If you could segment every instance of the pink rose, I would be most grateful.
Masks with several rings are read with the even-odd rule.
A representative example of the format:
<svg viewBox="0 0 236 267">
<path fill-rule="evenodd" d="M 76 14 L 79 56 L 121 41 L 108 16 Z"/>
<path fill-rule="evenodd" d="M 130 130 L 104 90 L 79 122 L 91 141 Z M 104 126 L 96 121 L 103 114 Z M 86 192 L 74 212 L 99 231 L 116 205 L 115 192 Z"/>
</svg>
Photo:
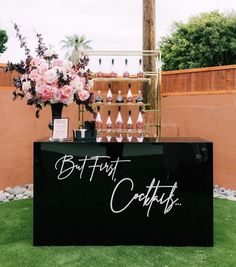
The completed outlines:
<svg viewBox="0 0 236 267">
<path fill-rule="evenodd" d="M 73 87 L 68 85 L 66 85 L 61 88 L 61 93 L 64 97 L 69 98 L 71 95 L 73 91 Z"/>
<path fill-rule="evenodd" d="M 53 67 L 58 66 L 63 66 L 63 61 L 59 59 L 54 59 L 52 63 L 52 65 Z"/>
<path fill-rule="evenodd" d="M 45 74 L 45 78 L 46 82 L 50 83 L 54 83 L 56 82 L 58 77 L 57 78 L 57 73 L 55 69 L 50 69 L 46 71 Z"/>
<path fill-rule="evenodd" d="M 82 102 L 83 101 L 87 100 L 90 96 L 89 92 L 88 91 L 83 89 L 84 90 L 80 90 L 78 93 L 79 98 Z"/>
<path fill-rule="evenodd" d="M 43 102 L 50 101 L 51 97 L 52 97 L 52 93 L 49 86 L 46 86 L 42 89 L 41 94 L 41 98 Z"/>
<path fill-rule="evenodd" d="M 60 102 L 61 100 L 61 94 L 60 90 L 56 90 L 58 91 L 53 92 L 53 100 L 56 102 Z"/>
<path fill-rule="evenodd" d="M 46 71 L 47 71 L 49 67 L 47 63 L 45 62 L 41 62 L 39 66 L 38 67 L 38 72 L 43 75 L 44 75 Z"/>
<path fill-rule="evenodd" d="M 45 76 L 39 75 L 38 75 L 37 79 L 34 81 L 36 81 L 36 85 L 39 86 L 40 86 L 46 83 L 44 77 Z"/>
<path fill-rule="evenodd" d="M 35 69 L 33 69 L 30 73 L 29 75 L 30 79 L 35 80 L 37 79 L 39 75 L 37 70 Z"/>
</svg>

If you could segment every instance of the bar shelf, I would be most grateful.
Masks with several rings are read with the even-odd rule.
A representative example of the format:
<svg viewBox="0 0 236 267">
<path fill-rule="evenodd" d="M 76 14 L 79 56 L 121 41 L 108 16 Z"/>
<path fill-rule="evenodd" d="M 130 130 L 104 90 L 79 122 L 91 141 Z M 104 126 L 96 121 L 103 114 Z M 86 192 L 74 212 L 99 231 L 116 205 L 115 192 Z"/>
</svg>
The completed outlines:
<svg viewBox="0 0 236 267">
<path fill-rule="evenodd" d="M 134 126 L 141 108 L 144 127 L 143 133 L 145 136 L 161 137 L 161 98 L 160 94 L 161 88 L 161 54 L 159 50 L 122 51 L 81 51 L 81 54 L 89 57 L 90 62 L 88 67 L 93 70 L 92 75 L 94 83 L 94 99 L 99 96 L 103 102 L 98 102 L 93 104 L 94 110 L 99 111 L 102 123 L 104 127 L 108 117 L 111 113 L 110 119 L 113 125 L 114 126 L 118 113 L 121 112 L 121 116 L 125 126 L 128 119 L 128 113 L 130 112 Z M 97 130 L 98 135 L 111 133 L 105 129 Z M 120 95 L 123 99 L 124 103 L 116 103 L 116 98 Z M 133 102 L 127 102 L 128 92 L 132 94 Z M 143 102 L 141 103 L 136 103 L 136 98 L 140 95 Z M 107 70 L 106 64 L 111 61 L 110 70 Z M 129 133 L 128 129 L 124 129 L 121 134 Z M 107 102 L 108 92 L 112 102 Z M 136 68 L 136 72 L 131 67 L 135 65 L 141 68 Z M 123 71 L 121 73 L 122 62 L 125 64 Z M 112 133 L 119 133 L 116 129 Z M 148 62 L 153 62 L 150 64 L 145 64 Z M 125 76 L 126 70 L 127 72 L 127 76 Z"/>
</svg>

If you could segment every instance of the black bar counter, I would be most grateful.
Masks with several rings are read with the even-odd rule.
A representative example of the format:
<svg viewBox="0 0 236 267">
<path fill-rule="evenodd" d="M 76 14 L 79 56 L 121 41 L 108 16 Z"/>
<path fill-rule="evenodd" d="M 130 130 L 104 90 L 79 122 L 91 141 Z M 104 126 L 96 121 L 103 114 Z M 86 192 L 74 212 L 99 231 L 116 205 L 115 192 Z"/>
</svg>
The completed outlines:
<svg viewBox="0 0 236 267">
<path fill-rule="evenodd" d="M 157 141 L 153 139 L 148 139 L 141 143 L 131 142 L 100 142 L 59 142 L 39 141 L 34 143 L 34 218 L 33 241 L 34 245 L 155 245 L 178 246 L 213 246 L 213 143 L 195 138 L 162 138 Z"/>
</svg>

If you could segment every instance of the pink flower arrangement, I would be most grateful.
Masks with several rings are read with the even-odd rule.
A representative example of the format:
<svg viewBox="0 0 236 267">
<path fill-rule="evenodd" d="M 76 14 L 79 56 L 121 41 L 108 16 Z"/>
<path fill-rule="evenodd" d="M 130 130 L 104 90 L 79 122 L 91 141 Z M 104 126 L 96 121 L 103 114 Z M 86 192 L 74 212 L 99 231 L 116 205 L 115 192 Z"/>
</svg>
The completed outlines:
<svg viewBox="0 0 236 267">
<path fill-rule="evenodd" d="M 24 96 L 28 99 L 27 104 L 31 105 L 35 105 L 37 109 L 36 116 L 39 117 L 39 113 L 43 106 L 49 104 L 62 103 L 65 105 L 69 105 L 74 101 L 78 104 L 83 104 L 88 111 L 93 112 L 92 106 L 93 100 L 93 94 L 92 90 L 93 84 L 92 78 L 89 70 L 85 71 L 85 67 L 88 62 L 88 58 L 86 57 L 80 59 L 80 63 L 76 65 L 72 65 L 72 62 L 59 60 L 56 54 L 45 46 L 43 42 L 40 34 L 37 34 L 38 42 L 38 46 L 36 50 L 37 54 L 37 58 L 30 55 L 30 51 L 26 45 L 25 39 L 19 32 L 19 27 L 15 24 L 15 29 L 18 37 L 21 43 L 21 47 L 25 48 L 26 60 L 16 64 L 8 63 L 5 71 L 12 71 L 14 70 L 21 74 L 19 77 L 14 80 L 14 85 L 16 88 L 14 92 L 14 99 L 19 97 L 23 98 Z"/>
<path fill-rule="evenodd" d="M 81 75 L 79 75 L 78 71 L 70 62 L 52 58 L 50 59 L 43 57 L 39 59 L 37 58 L 32 58 L 28 67 L 28 72 L 24 74 L 20 77 L 20 83 L 23 94 L 27 97 L 28 100 L 37 99 L 38 103 L 44 103 L 49 104 L 62 103 L 66 105 L 70 104 L 74 101 L 76 96 L 81 102 L 87 101 L 91 96 L 91 92 L 92 84 L 86 80 L 86 78 Z M 45 53 L 48 51 L 46 49 Z"/>
</svg>

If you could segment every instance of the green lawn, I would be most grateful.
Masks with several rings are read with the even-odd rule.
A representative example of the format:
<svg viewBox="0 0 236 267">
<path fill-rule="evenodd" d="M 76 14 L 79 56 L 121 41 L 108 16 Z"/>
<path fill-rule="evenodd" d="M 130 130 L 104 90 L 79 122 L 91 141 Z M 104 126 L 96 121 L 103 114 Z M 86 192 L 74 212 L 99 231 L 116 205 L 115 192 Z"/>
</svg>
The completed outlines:
<svg viewBox="0 0 236 267">
<path fill-rule="evenodd" d="M 14 266 L 15 267 L 26 267 L 30 266 L 35 267 L 40 266 L 44 267 L 69 266 L 81 266 L 85 267 L 94 266 L 98 267 L 103 266 L 108 266 L 110 267 L 117 266 L 121 267 L 126 266 L 138 266 L 142 267 L 151 266 L 173 266 L 178 267 L 182 266 L 187 267 L 195 266 L 236 267 L 236 202 L 232 202 L 227 200 L 214 199 L 214 236 L 215 244 L 213 248 L 193 247 L 162 247 L 140 246 L 125 246 L 103 247 L 94 246 L 62 247 L 32 247 L 32 200 L 25 200 L 15 201 L 8 203 L 0 203 L 0 267 Z"/>
</svg>

